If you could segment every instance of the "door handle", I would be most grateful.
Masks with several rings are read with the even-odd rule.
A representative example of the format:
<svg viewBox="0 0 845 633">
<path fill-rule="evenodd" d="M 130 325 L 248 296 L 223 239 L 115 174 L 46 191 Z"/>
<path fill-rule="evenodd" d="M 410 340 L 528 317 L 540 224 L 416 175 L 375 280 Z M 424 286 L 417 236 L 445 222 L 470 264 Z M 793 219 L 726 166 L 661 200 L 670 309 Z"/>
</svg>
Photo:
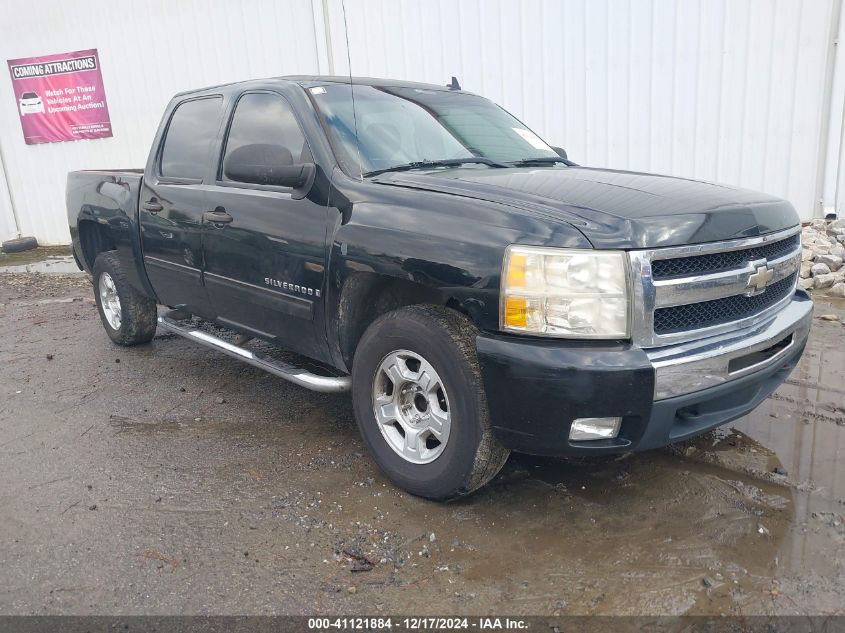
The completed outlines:
<svg viewBox="0 0 845 633">
<path fill-rule="evenodd" d="M 234 220 L 232 216 L 223 210 L 206 211 L 203 215 L 204 220 L 217 226 L 222 226 L 230 223 Z"/>
<path fill-rule="evenodd" d="M 163 210 L 163 206 L 157 202 L 154 199 L 143 203 L 143 208 L 152 214 L 156 214 Z"/>
</svg>

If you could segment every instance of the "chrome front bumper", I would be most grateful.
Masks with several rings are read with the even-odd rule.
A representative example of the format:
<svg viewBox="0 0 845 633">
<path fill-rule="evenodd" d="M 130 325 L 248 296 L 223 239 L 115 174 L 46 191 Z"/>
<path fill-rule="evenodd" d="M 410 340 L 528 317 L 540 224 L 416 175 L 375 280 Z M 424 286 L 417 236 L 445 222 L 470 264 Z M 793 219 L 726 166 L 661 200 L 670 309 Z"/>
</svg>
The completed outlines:
<svg viewBox="0 0 845 633">
<path fill-rule="evenodd" d="M 657 401 L 698 391 L 726 383 L 769 367 L 805 344 L 812 322 L 812 300 L 800 289 L 786 306 L 766 320 L 751 327 L 726 333 L 700 340 L 645 351 L 655 371 L 654 401 Z"/>
</svg>

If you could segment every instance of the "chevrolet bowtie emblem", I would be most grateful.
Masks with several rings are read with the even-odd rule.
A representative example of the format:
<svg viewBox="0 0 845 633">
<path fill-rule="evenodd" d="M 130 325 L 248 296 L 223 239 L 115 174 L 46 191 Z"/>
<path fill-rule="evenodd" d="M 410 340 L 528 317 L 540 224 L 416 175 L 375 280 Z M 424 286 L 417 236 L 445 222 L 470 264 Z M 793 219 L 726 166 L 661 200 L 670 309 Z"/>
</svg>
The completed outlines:
<svg viewBox="0 0 845 633">
<path fill-rule="evenodd" d="M 771 281 L 774 275 L 773 269 L 769 268 L 767 260 L 763 259 L 751 262 L 751 267 L 755 270 L 749 276 L 746 288 L 746 294 L 750 296 L 761 293 Z"/>
</svg>

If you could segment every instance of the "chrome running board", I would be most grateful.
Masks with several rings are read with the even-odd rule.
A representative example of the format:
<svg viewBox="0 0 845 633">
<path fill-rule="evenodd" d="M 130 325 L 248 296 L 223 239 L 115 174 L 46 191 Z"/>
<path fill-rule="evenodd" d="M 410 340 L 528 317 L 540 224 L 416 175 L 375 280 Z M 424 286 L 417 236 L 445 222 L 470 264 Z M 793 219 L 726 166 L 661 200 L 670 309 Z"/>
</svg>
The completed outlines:
<svg viewBox="0 0 845 633">
<path fill-rule="evenodd" d="M 158 316 L 158 325 L 168 331 L 205 346 L 216 350 L 298 385 L 314 391 L 325 393 L 333 393 L 350 391 L 352 379 L 348 376 L 321 376 L 305 370 L 231 343 L 201 330 L 184 326 L 168 316 Z"/>
</svg>

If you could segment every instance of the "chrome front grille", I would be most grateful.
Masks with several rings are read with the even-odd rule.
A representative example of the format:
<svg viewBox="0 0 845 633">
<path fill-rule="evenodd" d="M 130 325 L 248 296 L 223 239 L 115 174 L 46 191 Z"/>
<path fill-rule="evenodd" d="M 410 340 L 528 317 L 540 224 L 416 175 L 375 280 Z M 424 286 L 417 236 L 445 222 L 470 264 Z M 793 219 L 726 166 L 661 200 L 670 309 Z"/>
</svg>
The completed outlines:
<svg viewBox="0 0 845 633">
<path fill-rule="evenodd" d="M 633 275 L 633 336 L 635 342 L 646 349 L 697 339 L 756 324 L 782 308 L 794 295 L 801 259 L 800 226 L 777 233 L 751 238 L 671 248 L 629 252 Z"/>
<path fill-rule="evenodd" d="M 655 309 L 654 322 L 654 332 L 659 335 L 695 330 L 734 321 L 752 316 L 774 305 L 793 292 L 796 284 L 795 273 L 768 286 L 763 293 L 751 296 L 738 295 L 697 303 Z"/>
<path fill-rule="evenodd" d="M 652 262 L 652 276 L 656 280 L 717 272 L 743 267 L 746 262 L 761 259 L 772 261 L 794 252 L 800 245 L 800 236 L 796 234 L 783 240 L 741 250 L 721 252 L 668 259 L 658 259 Z"/>
</svg>

